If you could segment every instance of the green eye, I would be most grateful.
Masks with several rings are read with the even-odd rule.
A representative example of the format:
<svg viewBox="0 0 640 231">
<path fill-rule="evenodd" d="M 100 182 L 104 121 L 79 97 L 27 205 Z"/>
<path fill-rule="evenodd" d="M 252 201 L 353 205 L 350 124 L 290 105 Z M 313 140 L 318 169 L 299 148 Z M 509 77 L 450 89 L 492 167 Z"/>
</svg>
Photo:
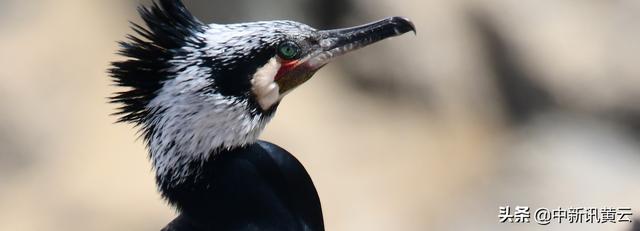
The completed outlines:
<svg viewBox="0 0 640 231">
<path fill-rule="evenodd" d="M 300 52 L 300 47 L 296 44 L 292 42 L 286 42 L 281 44 L 278 48 L 278 55 L 283 59 L 290 60 L 294 59 L 298 57 Z"/>
</svg>

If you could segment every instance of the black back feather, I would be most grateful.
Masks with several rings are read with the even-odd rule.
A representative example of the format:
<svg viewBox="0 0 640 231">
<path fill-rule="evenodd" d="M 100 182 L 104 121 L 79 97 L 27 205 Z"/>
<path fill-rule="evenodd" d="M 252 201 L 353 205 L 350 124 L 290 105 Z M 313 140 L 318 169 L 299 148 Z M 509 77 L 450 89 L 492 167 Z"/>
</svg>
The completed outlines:
<svg viewBox="0 0 640 231">
<path fill-rule="evenodd" d="M 118 54 L 128 58 L 124 61 L 113 62 L 109 72 L 116 86 L 127 87 L 127 90 L 115 93 L 110 102 L 122 105 L 115 114 L 120 116 L 118 122 L 129 122 L 144 126 L 145 121 L 153 111 L 146 106 L 155 97 L 165 80 L 173 77 L 175 73 L 170 73 L 168 61 L 181 52 L 181 48 L 188 46 L 199 47 L 204 43 L 201 39 L 193 35 L 199 32 L 204 32 L 207 26 L 194 17 L 186 8 L 180 0 L 156 0 L 151 7 L 141 6 L 138 11 L 147 27 L 144 27 L 132 22 L 132 29 L 136 32 L 127 36 L 128 41 L 120 42 L 121 49 Z M 151 129 L 146 128 L 143 135 L 148 136 Z"/>
</svg>

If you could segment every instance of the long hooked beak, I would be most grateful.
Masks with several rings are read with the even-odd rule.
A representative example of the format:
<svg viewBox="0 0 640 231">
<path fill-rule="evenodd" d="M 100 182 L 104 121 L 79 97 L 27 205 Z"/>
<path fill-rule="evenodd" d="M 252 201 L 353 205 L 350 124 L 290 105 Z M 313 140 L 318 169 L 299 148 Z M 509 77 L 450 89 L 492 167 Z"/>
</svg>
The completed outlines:
<svg viewBox="0 0 640 231">
<path fill-rule="evenodd" d="M 322 37 L 320 44 L 323 50 L 309 60 L 308 64 L 310 68 L 319 68 L 329 62 L 334 58 L 388 38 L 398 36 L 411 31 L 417 33 L 414 24 L 408 19 L 401 17 L 392 17 L 375 22 L 359 26 L 349 28 L 321 31 Z"/>
<path fill-rule="evenodd" d="M 388 38 L 398 36 L 411 31 L 416 33 L 416 29 L 413 23 L 408 19 L 401 17 L 392 17 L 375 22 L 359 26 L 349 28 L 319 31 L 319 48 L 305 57 L 291 64 L 287 68 L 287 72 L 277 78 L 276 81 L 280 86 L 280 93 L 285 93 L 307 81 L 319 69 L 337 57 L 366 46 Z"/>
</svg>

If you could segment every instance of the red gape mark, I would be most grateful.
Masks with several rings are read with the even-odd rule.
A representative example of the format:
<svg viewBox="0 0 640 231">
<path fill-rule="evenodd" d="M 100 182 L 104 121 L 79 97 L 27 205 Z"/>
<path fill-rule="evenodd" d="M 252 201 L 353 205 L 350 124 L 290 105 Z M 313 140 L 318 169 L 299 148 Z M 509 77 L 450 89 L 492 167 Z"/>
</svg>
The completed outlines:
<svg viewBox="0 0 640 231">
<path fill-rule="evenodd" d="M 280 79 L 282 75 L 283 75 L 297 66 L 298 62 L 298 60 L 291 60 L 287 61 L 283 60 L 281 64 L 281 66 L 276 75 L 274 79 L 275 80 L 276 80 Z"/>
</svg>

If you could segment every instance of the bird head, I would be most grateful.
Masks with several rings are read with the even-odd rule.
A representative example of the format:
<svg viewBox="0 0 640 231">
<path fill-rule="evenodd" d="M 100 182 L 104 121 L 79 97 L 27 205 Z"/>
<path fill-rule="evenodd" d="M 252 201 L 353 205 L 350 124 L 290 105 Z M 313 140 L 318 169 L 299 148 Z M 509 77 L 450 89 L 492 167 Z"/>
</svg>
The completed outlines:
<svg viewBox="0 0 640 231">
<path fill-rule="evenodd" d="M 395 17 L 353 28 L 328 30 L 318 30 L 301 23 L 290 21 L 271 21 L 231 24 L 204 24 L 190 14 L 179 0 L 160 0 L 152 6 L 138 8 L 146 27 L 134 23 L 132 27 L 137 34 L 128 36 L 128 41 L 122 42 L 120 54 L 128 59 L 113 63 L 111 74 L 116 84 L 128 89 L 113 96 L 112 101 L 122 105 L 118 113 L 122 122 L 130 122 L 139 125 L 148 144 L 157 174 L 160 178 L 178 181 L 190 172 L 187 166 L 198 160 L 205 160 L 218 151 L 242 146 L 256 141 L 258 136 L 284 96 L 311 78 L 315 72 L 336 57 L 384 39 L 415 30 L 413 24 L 405 18 Z"/>
<path fill-rule="evenodd" d="M 264 65 L 253 75 L 250 81 L 253 95 L 263 110 L 268 110 L 278 103 L 282 97 L 311 78 L 315 72 L 328 63 L 334 58 L 386 38 L 402 34 L 415 29 L 412 23 L 405 18 L 393 17 L 362 26 L 344 29 L 328 30 L 317 30 L 300 23 L 289 21 L 277 21 L 256 23 L 240 24 L 240 27 L 247 27 L 255 30 L 254 36 L 265 42 L 256 45 L 261 49 L 266 48 L 271 51 L 269 61 Z M 253 36 L 243 36 L 245 40 Z"/>
</svg>

